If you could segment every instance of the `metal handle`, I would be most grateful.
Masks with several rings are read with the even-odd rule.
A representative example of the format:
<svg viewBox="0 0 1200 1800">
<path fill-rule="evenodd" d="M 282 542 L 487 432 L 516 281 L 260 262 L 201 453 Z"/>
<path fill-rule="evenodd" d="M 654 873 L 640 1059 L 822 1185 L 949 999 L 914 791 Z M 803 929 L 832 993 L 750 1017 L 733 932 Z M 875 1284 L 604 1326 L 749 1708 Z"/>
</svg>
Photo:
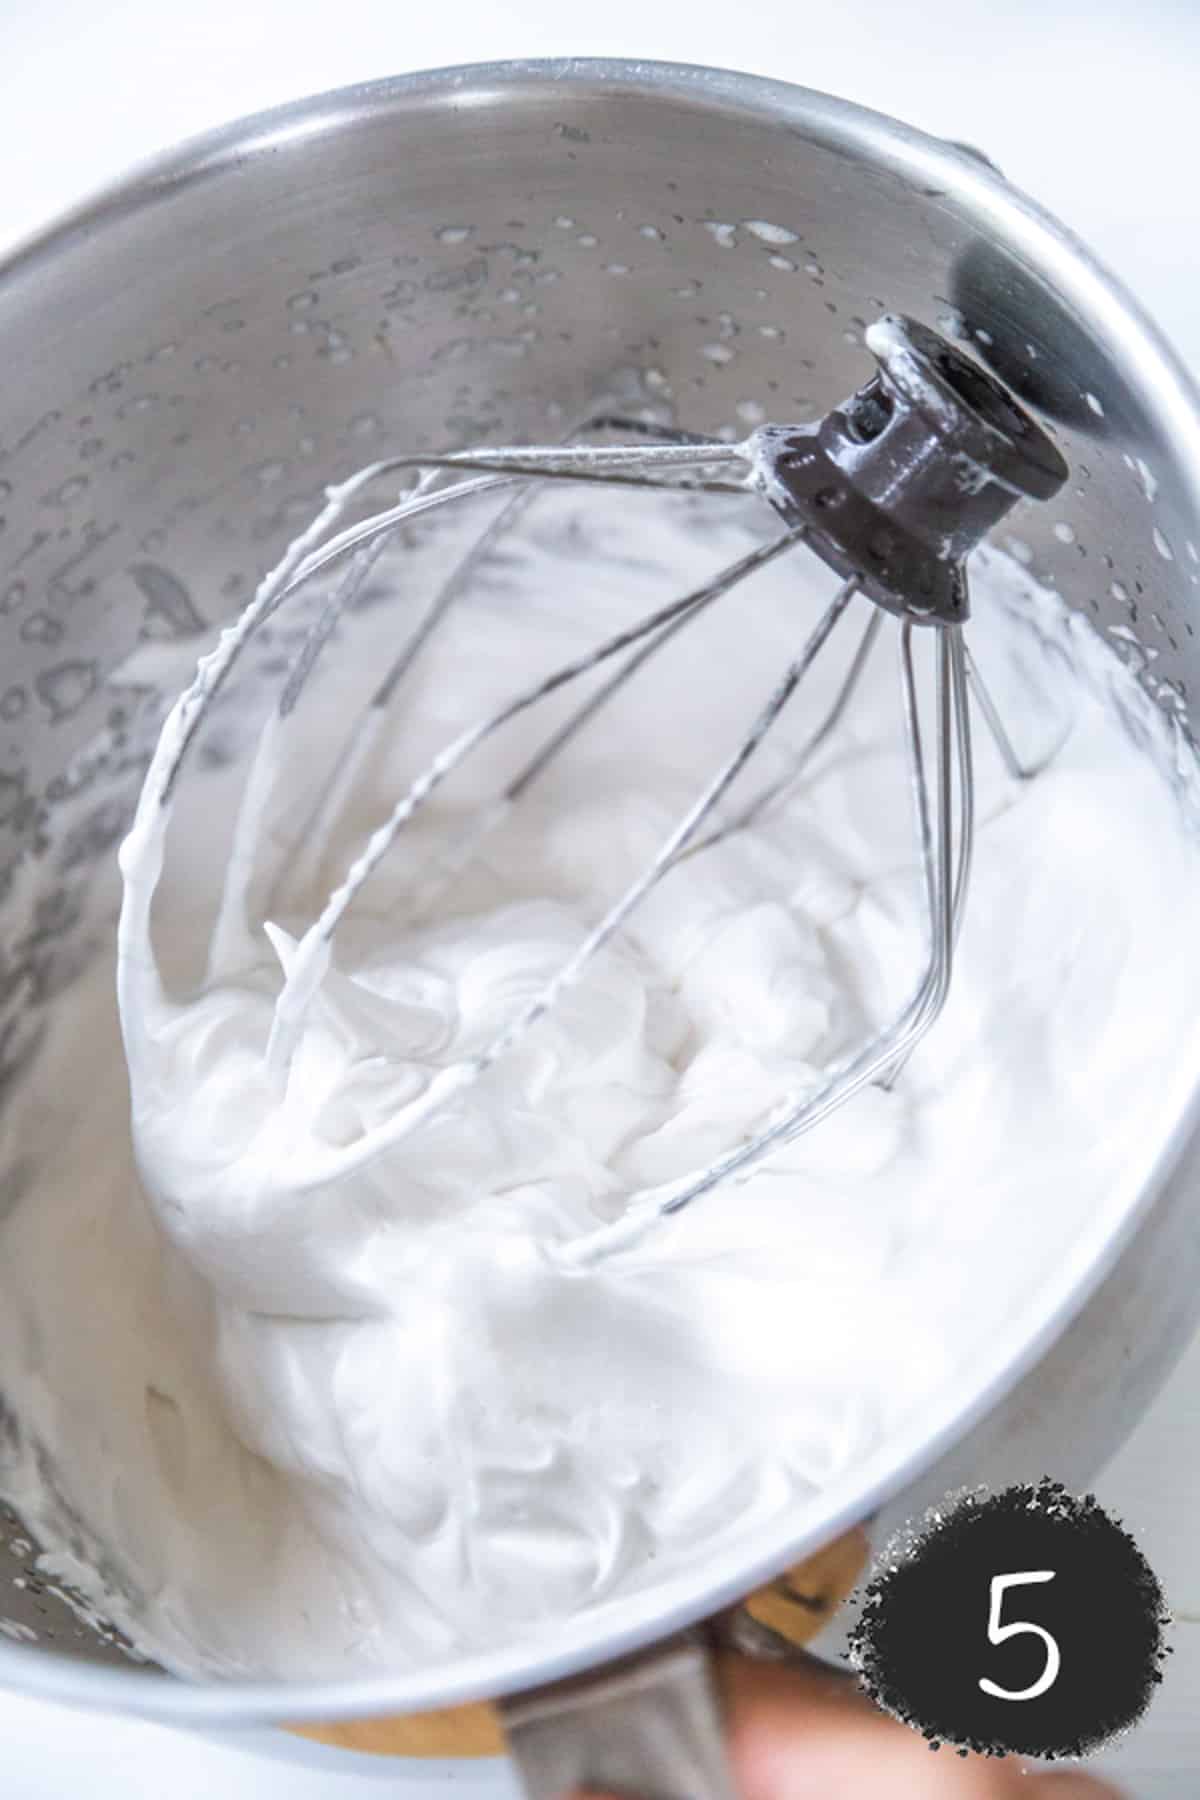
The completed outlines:
<svg viewBox="0 0 1200 1800">
<path fill-rule="evenodd" d="M 734 1800 L 734 1786 L 724 1746 L 720 1708 L 708 1656 L 702 1641 L 679 1638 L 606 1668 L 601 1674 L 578 1677 L 506 1701 L 501 1708 L 512 1756 L 528 1800 L 551 1800 L 578 1789 L 638 1796 L 640 1800 Z"/>
<path fill-rule="evenodd" d="M 528 1800 L 550 1800 L 579 1788 L 637 1796 L 639 1800 L 734 1800 L 734 1785 L 724 1746 L 721 1709 L 708 1650 L 720 1649 L 767 1661 L 808 1660 L 805 1649 L 837 1612 L 856 1585 L 869 1557 L 870 1541 L 865 1524 L 852 1529 L 736 1606 L 696 1627 L 605 1668 L 501 1702 L 498 1708 L 507 1734 L 508 1748 Z"/>
</svg>

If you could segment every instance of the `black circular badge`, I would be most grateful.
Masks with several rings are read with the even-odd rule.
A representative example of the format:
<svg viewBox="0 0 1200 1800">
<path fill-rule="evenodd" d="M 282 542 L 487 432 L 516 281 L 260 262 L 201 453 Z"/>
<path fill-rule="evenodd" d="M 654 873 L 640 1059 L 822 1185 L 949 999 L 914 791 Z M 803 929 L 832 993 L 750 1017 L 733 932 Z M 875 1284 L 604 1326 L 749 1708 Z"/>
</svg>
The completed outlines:
<svg viewBox="0 0 1200 1800">
<path fill-rule="evenodd" d="M 973 1492 L 930 1514 L 922 1527 L 890 1547 L 865 1591 L 862 1615 L 851 1636 L 849 1656 L 865 1689 L 880 1706 L 920 1731 L 935 1749 L 943 1744 L 987 1754 L 1055 1758 L 1087 1754 L 1140 1719 L 1162 1674 L 1168 1616 L 1158 1581 L 1131 1536 L 1090 1497 L 1073 1498 L 1058 1484 L 1046 1480 L 994 1493 Z"/>
</svg>

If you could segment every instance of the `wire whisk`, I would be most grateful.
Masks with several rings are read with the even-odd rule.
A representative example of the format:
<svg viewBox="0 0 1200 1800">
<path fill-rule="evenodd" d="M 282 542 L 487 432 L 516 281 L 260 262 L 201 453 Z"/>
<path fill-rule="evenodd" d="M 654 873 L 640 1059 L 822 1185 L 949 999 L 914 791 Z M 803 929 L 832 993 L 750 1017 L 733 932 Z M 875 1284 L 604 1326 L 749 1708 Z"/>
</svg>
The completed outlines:
<svg viewBox="0 0 1200 1800">
<path fill-rule="evenodd" d="M 347 1172 L 396 1145 L 470 1087 L 531 1032 L 672 868 L 767 815 L 842 722 L 888 617 L 894 620 L 922 895 L 924 958 L 908 997 L 883 1027 L 827 1066 L 810 1091 L 785 1097 L 762 1125 L 714 1159 L 663 1185 L 631 1195 L 620 1217 L 554 1252 L 569 1266 L 583 1268 L 635 1243 L 646 1230 L 816 1126 L 871 1082 L 891 1082 L 945 1007 L 968 889 L 974 836 L 972 721 L 977 714 L 1016 781 L 1038 772 L 1020 758 L 966 644 L 968 555 L 1020 499 L 1049 500 L 1064 484 L 1069 470 L 1049 437 L 989 374 L 917 321 L 889 314 L 866 334 L 878 369 L 865 385 L 814 425 L 760 427 L 739 443 L 724 443 L 614 415 L 596 417 L 579 437 L 627 440 L 397 455 L 378 461 L 327 492 L 326 503 L 201 666 L 167 720 L 142 794 L 142 810 L 167 805 L 201 723 L 248 644 L 289 597 L 337 564 L 344 566 L 281 684 L 279 717 L 293 710 L 316 660 L 388 542 L 417 520 L 499 494 L 504 503 L 431 599 L 381 680 L 338 765 L 317 796 L 305 842 L 323 844 L 413 662 L 470 583 L 478 564 L 516 524 L 543 483 L 760 496 L 781 529 L 708 579 L 514 693 L 447 742 L 402 792 L 286 954 L 265 1054 L 269 1075 L 282 1091 L 346 911 L 399 837 L 451 775 L 511 721 L 598 672 L 602 676 L 468 828 L 448 862 L 461 861 L 639 669 L 758 569 L 804 546 L 835 572 L 837 587 L 741 738 L 584 939 L 481 1049 L 434 1072 L 421 1092 L 349 1146 L 329 1149 L 313 1180 Z M 852 610 L 866 615 L 838 689 L 785 770 L 729 815 L 722 805 Z M 372 486 L 399 475 L 409 483 L 395 504 L 348 525 L 346 516 Z M 914 664 L 914 639 L 921 630 L 935 633 L 932 699 L 923 703 Z M 253 856 L 254 803 L 250 796 L 233 849 L 233 880 Z M 148 900 L 127 895 L 121 930 L 127 943 L 148 926 Z M 123 963 L 132 1007 L 141 963 Z"/>
</svg>

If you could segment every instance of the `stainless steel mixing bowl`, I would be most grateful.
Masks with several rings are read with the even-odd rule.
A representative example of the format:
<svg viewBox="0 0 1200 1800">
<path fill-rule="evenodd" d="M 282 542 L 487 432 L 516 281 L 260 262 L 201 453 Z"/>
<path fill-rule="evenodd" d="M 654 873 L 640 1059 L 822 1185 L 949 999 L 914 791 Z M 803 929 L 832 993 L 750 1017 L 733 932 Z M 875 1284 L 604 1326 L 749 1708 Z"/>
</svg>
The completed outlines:
<svg viewBox="0 0 1200 1800">
<path fill-rule="evenodd" d="M 842 397 L 867 370 L 862 327 L 886 305 L 960 332 L 1054 429 L 1074 473 L 1060 504 L 1020 515 L 1011 527 L 1030 566 L 1121 641 L 1186 716 L 1200 672 L 1200 415 L 1195 389 L 1140 310 L 1074 240 L 975 155 L 845 104 L 790 86 L 700 69 L 602 62 L 476 67 L 402 78 L 299 103 L 210 135 L 143 169 L 39 238 L 0 268 L 0 633 L 0 858 L 5 894 L 0 1071 L 15 1072 L 47 1007 L 70 1006 L 79 886 L 118 840 L 137 769 L 104 773 L 71 760 L 103 729 L 118 765 L 126 724 L 104 683 L 144 632 L 186 637 L 230 612 L 311 509 L 319 487 L 385 447 L 544 436 L 616 374 L 675 397 L 683 424 L 705 431 L 737 424 L 755 402 L 773 417 L 805 419 Z M 820 1505 L 614 1610 L 451 1669 L 305 1685 L 186 1685 L 125 1662 L 119 1647 L 81 1625 L 33 1576 L 16 1519 L 6 1519 L 0 1613 L 23 1641 L 0 1641 L 0 1684 L 178 1722 L 241 1723 L 404 1711 L 525 1688 L 648 1642 L 742 1594 L 855 1522 L 874 1515 L 877 1532 L 957 1484 L 1052 1474 L 1077 1485 L 1095 1470 L 1138 1416 L 1200 1312 L 1196 1105 L 1183 1086 L 1171 1140 L 1147 1146 L 1139 1180 L 1059 1267 L 1031 1271 L 1008 1337 Z M 53 834 L 53 808 L 94 780 L 96 805 L 64 842 Z M 6 1136 L 0 1214 L 37 1176 Z M 15 1402 L 0 1408 L 0 1430 L 20 1430 Z"/>
</svg>

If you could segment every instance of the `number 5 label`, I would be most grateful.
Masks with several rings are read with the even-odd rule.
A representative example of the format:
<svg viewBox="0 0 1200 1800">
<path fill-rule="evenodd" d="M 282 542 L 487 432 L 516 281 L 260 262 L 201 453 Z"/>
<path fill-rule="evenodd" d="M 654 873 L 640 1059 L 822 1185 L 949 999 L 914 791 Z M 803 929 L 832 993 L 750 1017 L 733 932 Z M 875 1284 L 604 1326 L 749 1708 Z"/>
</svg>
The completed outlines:
<svg viewBox="0 0 1200 1800">
<path fill-rule="evenodd" d="M 1052 1687 L 1060 1672 L 1061 1656 L 1056 1640 L 1045 1628 L 1032 1622 L 1018 1621 L 1001 1624 L 1001 1614 L 1006 1590 L 1011 1587 L 1044 1583 L 1054 1579 L 1055 1570 L 1039 1570 L 994 1576 L 990 1585 L 990 1605 L 987 1632 L 991 1644 L 999 1644 L 1022 1634 L 1036 1635 L 1046 1646 L 1046 1663 L 1040 1676 L 1033 1684 L 1022 1690 L 1007 1690 L 985 1677 L 979 1679 L 978 1686 L 986 1693 L 995 1698 L 1011 1701 L 1028 1701 L 1040 1697 Z"/>
</svg>

